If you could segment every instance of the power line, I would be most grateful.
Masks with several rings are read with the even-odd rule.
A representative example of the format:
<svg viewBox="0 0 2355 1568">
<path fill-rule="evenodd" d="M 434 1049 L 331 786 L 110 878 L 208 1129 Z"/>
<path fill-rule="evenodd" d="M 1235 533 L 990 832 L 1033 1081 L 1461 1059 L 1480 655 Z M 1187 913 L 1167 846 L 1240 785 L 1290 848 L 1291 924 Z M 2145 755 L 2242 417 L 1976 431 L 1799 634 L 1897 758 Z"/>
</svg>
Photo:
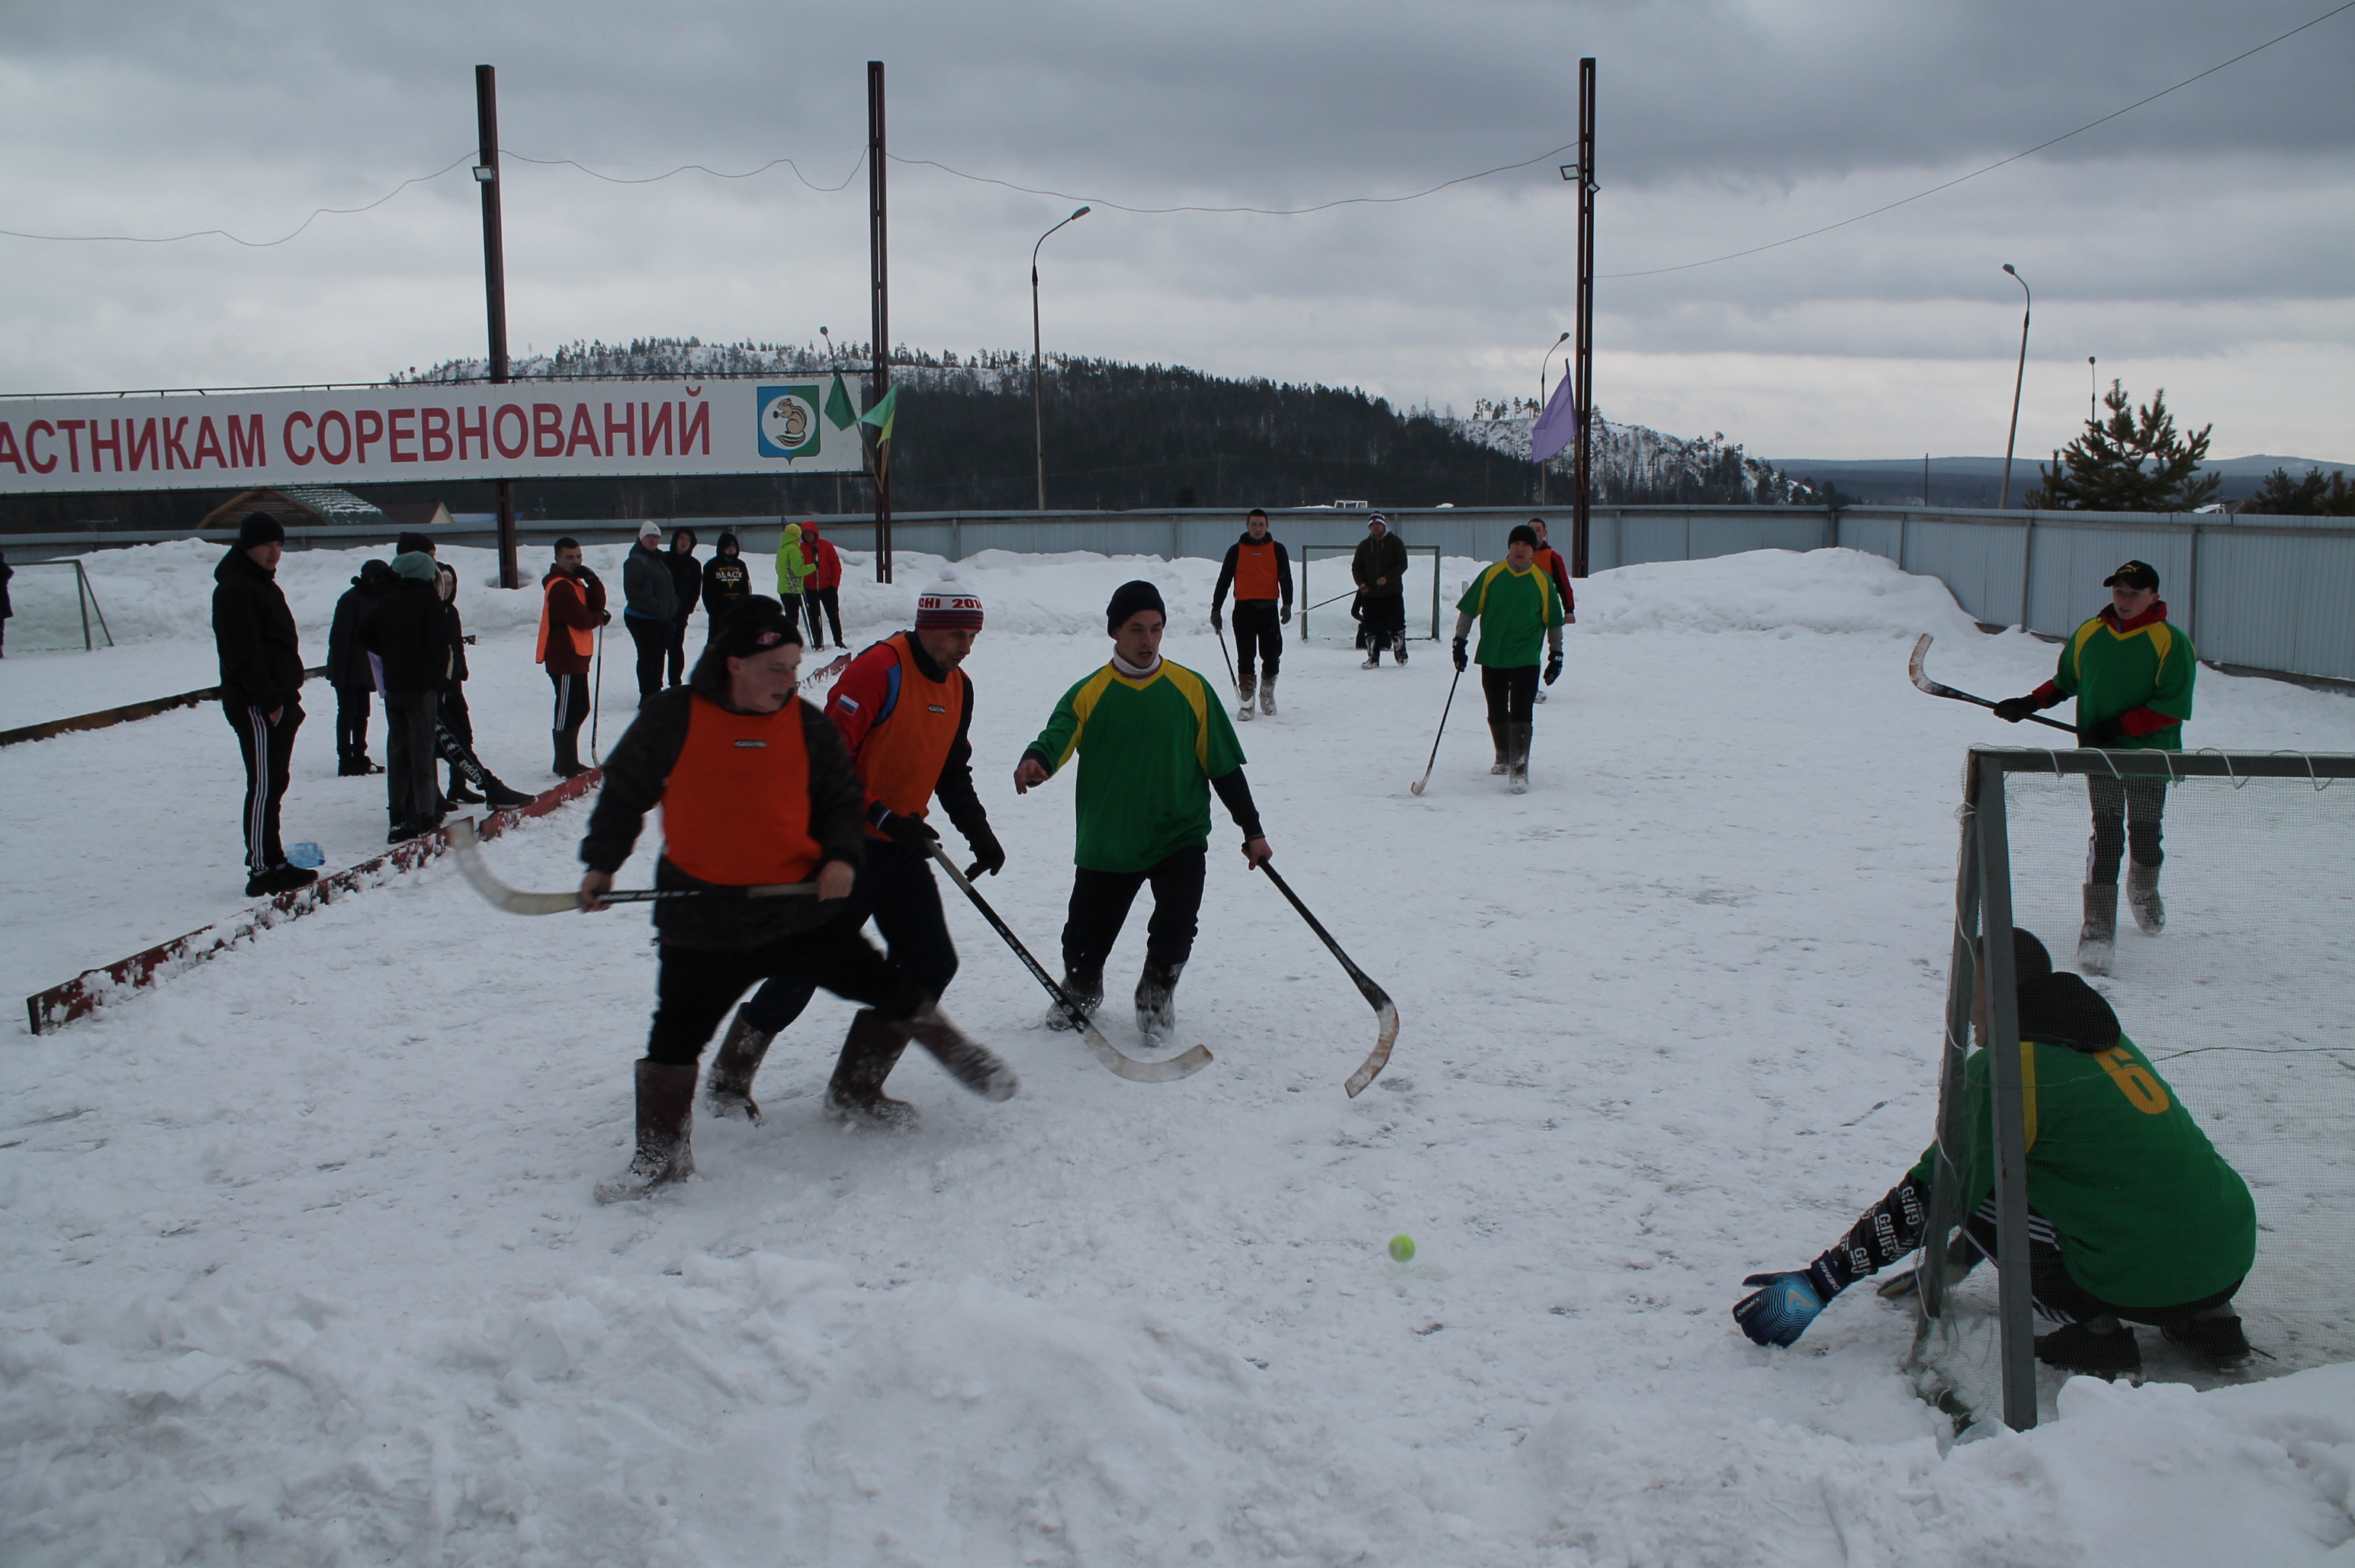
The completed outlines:
<svg viewBox="0 0 2355 1568">
<path fill-rule="evenodd" d="M 477 155 L 470 151 L 433 173 L 404 180 L 383 196 L 361 206 L 346 208 L 317 208 L 293 230 L 274 240 L 249 240 L 223 229 L 212 228 L 170 236 L 94 235 L 54 235 L 0 229 L 0 236 L 36 240 L 69 243 L 120 242 L 141 244 L 162 244 L 205 237 L 220 237 L 242 247 L 261 249 L 284 244 L 302 234 L 319 216 L 360 214 L 386 204 L 410 187 L 436 179 L 466 164 Z"/>
<path fill-rule="evenodd" d="M 2354 7 L 2355 0 L 2346 2 L 2300 26 L 2104 116 L 2030 148 L 1905 197 L 1804 233 L 1713 258 L 1661 268 L 1598 275 L 1598 279 L 1631 279 L 1686 271 L 1751 256 L 1807 240 L 1852 225 L 1939 193 L 2021 160 L 2122 116 L 2251 57 Z"/>
<path fill-rule="evenodd" d="M 1215 207 L 1187 205 L 1161 207 L 1129 206 L 1108 198 L 1021 186 L 1011 181 L 971 174 L 931 159 L 912 159 L 887 154 L 893 162 L 917 166 L 928 166 L 968 181 L 996 186 L 1021 193 L 1082 202 L 1139 215 L 1198 214 L 1253 214 L 1272 216 L 1295 216 L 1311 214 L 1349 205 L 1386 205 L 1415 201 L 1456 186 L 1539 164 L 1576 147 L 1573 142 L 1526 159 L 1443 181 L 1427 188 L 1404 195 L 1337 198 L 1311 206 L 1293 208 L 1274 208 L 1249 206 Z"/>
<path fill-rule="evenodd" d="M 602 181 L 621 185 L 644 185 L 661 182 L 684 173 L 698 172 L 716 178 L 737 180 L 752 178 L 780 165 L 788 167 L 801 183 L 813 191 L 830 194 L 844 190 L 864 165 L 868 154 L 862 148 L 842 182 L 829 186 L 814 183 L 801 170 L 796 161 L 788 157 L 776 158 L 755 168 L 740 173 L 719 171 L 699 164 L 682 165 L 654 176 L 630 177 L 609 176 L 570 158 L 541 159 L 502 149 L 502 156 L 545 166 L 569 166 Z"/>
</svg>

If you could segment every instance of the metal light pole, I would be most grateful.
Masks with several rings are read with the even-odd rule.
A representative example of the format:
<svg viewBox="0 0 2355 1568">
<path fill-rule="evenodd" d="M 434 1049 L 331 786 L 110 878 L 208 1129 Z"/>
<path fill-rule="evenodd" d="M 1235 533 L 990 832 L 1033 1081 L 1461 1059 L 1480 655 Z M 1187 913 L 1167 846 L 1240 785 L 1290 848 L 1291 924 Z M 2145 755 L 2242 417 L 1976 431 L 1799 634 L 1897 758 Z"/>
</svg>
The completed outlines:
<svg viewBox="0 0 2355 1568">
<path fill-rule="evenodd" d="M 1572 333 L 1564 330 L 1541 356 L 1540 369 L 1540 394 L 1538 403 L 1539 416 L 1542 417 L 1547 397 L 1546 367 L 1553 350 L 1571 338 Z M 1540 486 L 1539 506 L 1545 507 L 1547 500 L 1546 464 L 1540 463 Z"/>
<path fill-rule="evenodd" d="M 2024 293 L 2022 334 L 2015 386 L 2015 396 L 2008 441 L 1998 510 L 2008 509 L 2009 487 L 2022 384 L 2024 380 L 2024 366 L 2032 302 L 2032 293 L 2011 263 L 2003 263 L 2002 270 L 2019 283 Z"/>
<path fill-rule="evenodd" d="M 499 187 L 498 142 L 495 69 L 487 63 L 476 66 L 479 154 L 474 175 L 480 187 L 485 274 L 489 381 L 497 386 L 510 379 L 504 271 L 502 211 Z M 521 587 L 513 480 L 500 477 L 495 484 L 500 585 L 507 590 Z"/>
<path fill-rule="evenodd" d="M 2096 356 L 2088 356 L 2089 374 L 2089 425 L 2098 423 Z"/>
<path fill-rule="evenodd" d="M 1038 256 L 1045 239 L 1062 227 L 1089 214 L 1092 209 L 1089 206 L 1082 206 L 1041 235 L 1034 245 L 1030 272 L 1030 279 L 1033 299 L 1034 336 L 1033 385 L 1034 396 L 1034 433 L 1037 466 L 1037 507 L 1042 513 L 1046 508 L 1043 453 L 1043 408 Z"/>
<path fill-rule="evenodd" d="M 1595 195 L 1595 59 L 1584 56 L 1580 62 L 1578 186 L 1580 197 L 1577 270 L 1578 283 L 1574 376 L 1575 440 L 1572 575 L 1580 579 L 1588 575 L 1592 486 L 1591 443 L 1593 398 L 1593 373 Z"/>
<path fill-rule="evenodd" d="M 884 61 L 869 60 L 868 69 L 869 124 L 870 280 L 872 369 L 870 373 L 869 410 L 879 407 L 889 391 L 890 344 L 888 314 L 888 227 L 887 223 L 885 79 Z M 875 487 L 875 567 L 877 582 L 888 584 L 893 581 L 892 518 L 888 466 L 876 463 L 877 443 L 868 442 L 869 465 Z"/>
</svg>

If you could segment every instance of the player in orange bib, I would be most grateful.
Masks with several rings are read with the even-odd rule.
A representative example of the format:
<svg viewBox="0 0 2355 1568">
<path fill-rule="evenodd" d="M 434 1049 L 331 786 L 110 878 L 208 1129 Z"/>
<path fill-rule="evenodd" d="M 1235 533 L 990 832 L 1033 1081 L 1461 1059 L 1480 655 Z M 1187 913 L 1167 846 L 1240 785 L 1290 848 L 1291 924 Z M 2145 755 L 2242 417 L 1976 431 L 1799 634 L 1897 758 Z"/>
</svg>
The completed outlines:
<svg viewBox="0 0 2355 1568">
<path fill-rule="evenodd" d="M 940 837 L 926 819 L 935 795 L 975 858 L 968 875 L 998 872 L 1006 859 L 973 784 L 969 737 L 974 686 L 961 668 L 983 626 L 980 599 L 948 581 L 919 596 L 914 627 L 863 650 L 837 679 L 826 706 L 866 793 L 864 856 L 841 923 L 855 931 L 872 918 L 895 964 L 931 998 L 937 1001 L 959 966 L 931 869 L 932 847 Z M 707 1088 L 707 1105 L 714 1115 L 761 1118 L 750 1087 L 771 1041 L 801 1014 L 815 992 L 809 979 L 788 976 L 769 980 L 739 1011 L 719 1051 Z M 890 1128 L 913 1123 L 914 1107 L 883 1093 L 883 1086 L 907 1040 L 869 1008 L 854 1016 L 826 1096 L 826 1110 L 838 1118 Z"/>
<path fill-rule="evenodd" d="M 917 1039 L 964 1085 L 995 1101 L 1011 1097 L 1018 1085 L 1009 1068 L 941 1017 L 924 986 L 870 945 L 842 915 L 865 851 L 866 795 L 838 733 L 817 709 L 794 698 L 802 649 L 799 627 L 776 600 L 753 595 L 730 613 L 685 686 L 654 694 L 613 749 L 580 857 L 590 869 L 580 885 L 583 909 L 600 910 L 650 810 L 661 808 L 664 846 L 655 885 L 688 896 L 657 901 L 654 918 L 660 955 L 657 1003 L 646 1053 L 636 1067 L 636 1152 L 626 1177 L 597 1187 L 600 1202 L 638 1197 L 694 1173 L 689 1129 L 700 1055 L 721 1019 L 752 981 L 788 976 L 865 1005 L 898 1042 Z"/>
</svg>

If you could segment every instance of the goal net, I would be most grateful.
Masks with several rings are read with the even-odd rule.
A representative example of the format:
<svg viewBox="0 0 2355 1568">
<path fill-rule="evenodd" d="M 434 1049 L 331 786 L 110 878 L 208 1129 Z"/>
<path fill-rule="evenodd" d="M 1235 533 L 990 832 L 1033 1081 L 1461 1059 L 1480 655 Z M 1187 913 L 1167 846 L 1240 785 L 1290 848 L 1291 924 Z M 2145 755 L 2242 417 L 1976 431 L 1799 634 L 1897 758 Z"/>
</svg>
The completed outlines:
<svg viewBox="0 0 2355 1568">
<path fill-rule="evenodd" d="M 1327 640 L 1355 640 L 1359 626 L 1350 613 L 1355 586 L 1348 563 L 1356 546 L 1307 545 L 1301 548 L 1300 636 L 1304 642 L 1319 634 Z M 1407 603 L 1406 624 L 1409 638 L 1437 640 L 1441 635 L 1441 554 L 1438 546 L 1406 545 L 1409 565 L 1405 584 Z M 1422 625 L 1423 585 L 1428 583 L 1429 617 L 1427 635 Z M 1328 563 L 1323 572 L 1315 570 L 1317 562 Z"/>
<path fill-rule="evenodd" d="M 5 627 L 6 646 L 12 652 L 88 650 L 114 645 L 94 592 L 79 560 L 14 563 L 14 575 L 6 586 L 13 613 Z"/>
<path fill-rule="evenodd" d="M 2232 1302 L 2255 1354 L 2239 1369 L 2220 1371 L 2152 1327 L 2137 1327 L 2144 1378 L 2210 1386 L 2355 1360 L 2355 758 L 2343 754 L 1973 751 L 1956 896 L 1957 931 L 1984 939 L 1955 944 L 1941 1080 L 1937 1174 L 1920 1279 L 1921 1320 L 1913 1370 L 1922 1392 L 1966 1420 L 1998 1415 L 2018 1428 L 2048 1413 L 2066 1374 L 2034 1360 L 2032 1337 L 2058 1327 L 2035 1316 L 2026 1285 L 1957 1239 L 1976 1199 L 1958 1192 L 1976 1114 L 1993 1135 L 1994 1221 L 2036 1235 L 2051 1216 L 2030 1214 L 2038 1183 L 2067 1166 L 2094 1211 L 2120 1217 L 2104 1243 L 2158 1254 L 2158 1275 L 2216 1246 L 2215 1225 L 2179 1234 L 2168 1204 L 2147 1200 L 2135 1176 L 2151 1156 L 2137 1119 L 2179 1104 L 2247 1186 L 2256 1216 L 2255 1260 Z M 2146 1074 L 2125 1056 L 2083 1053 L 2115 1079 L 2119 1107 L 2073 1110 L 2066 1085 L 2031 1083 L 2033 1059 L 1987 1056 L 1987 1100 L 1971 1104 L 1963 1046 L 1975 967 L 2009 980 L 2011 925 L 2036 934 L 2059 971 L 2077 971 L 2089 877 L 2096 877 L 2095 795 L 2125 808 L 2115 947 L 2108 975 L 2085 974 L 2151 1068 Z M 2147 857 L 2156 819 L 2165 923 L 2158 935 L 2139 931 L 2126 890 L 2132 865 Z M 1992 1035 L 2000 1039 L 2015 1009 L 1989 989 Z"/>
</svg>

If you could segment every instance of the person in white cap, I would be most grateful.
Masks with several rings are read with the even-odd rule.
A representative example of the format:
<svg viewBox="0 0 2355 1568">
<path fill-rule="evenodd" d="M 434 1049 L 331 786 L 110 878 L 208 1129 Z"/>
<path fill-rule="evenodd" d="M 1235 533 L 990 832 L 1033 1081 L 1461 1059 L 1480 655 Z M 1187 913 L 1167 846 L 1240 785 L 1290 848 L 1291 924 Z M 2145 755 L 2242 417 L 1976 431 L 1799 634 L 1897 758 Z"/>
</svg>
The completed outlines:
<svg viewBox="0 0 2355 1568">
<path fill-rule="evenodd" d="M 1390 529 L 1385 516 L 1378 512 L 1369 517 L 1369 537 L 1359 544 L 1353 556 L 1353 578 L 1357 586 L 1368 654 L 1362 668 L 1376 668 L 1384 647 L 1393 648 L 1397 665 L 1407 663 L 1403 578 L 1410 565 L 1405 546 Z"/>
<path fill-rule="evenodd" d="M 665 667 L 672 625 L 677 617 L 677 598 L 674 577 L 662 551 L 662 531 L 658 525 L 649 520 L 643 525 L 636 543 L 623 560 L 624 624 L 636 647 L 636 673 L 641 704 L 664 688 Z"/>
</svg>

